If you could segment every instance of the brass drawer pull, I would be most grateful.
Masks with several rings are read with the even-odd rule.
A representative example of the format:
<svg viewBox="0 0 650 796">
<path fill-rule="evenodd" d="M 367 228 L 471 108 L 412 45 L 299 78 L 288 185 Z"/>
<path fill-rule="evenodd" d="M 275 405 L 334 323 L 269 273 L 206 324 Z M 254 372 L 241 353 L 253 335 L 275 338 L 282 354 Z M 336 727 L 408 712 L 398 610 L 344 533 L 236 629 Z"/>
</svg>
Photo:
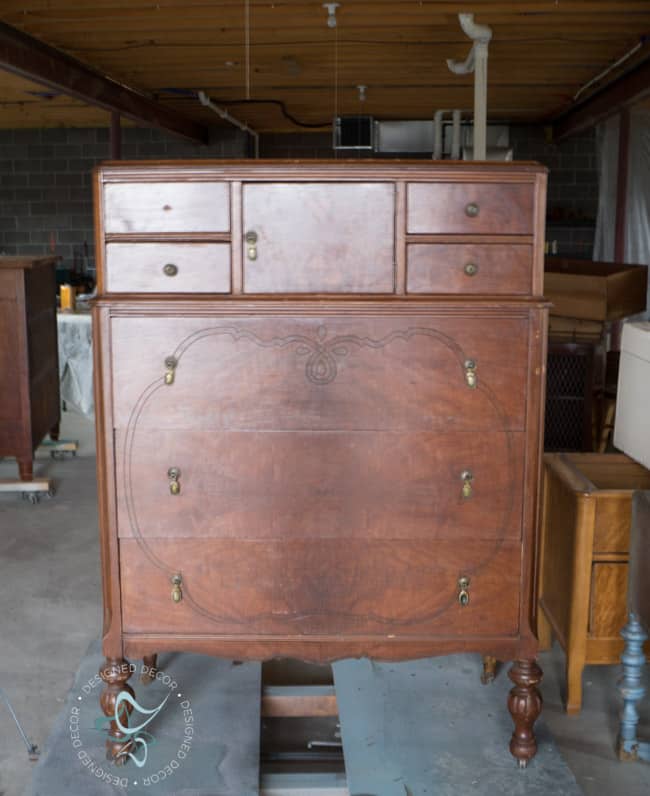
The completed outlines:
<svg viewBox="0 0 650 796">
<path fill-rule="evenodd" d="M 473 389 L 477 387 L 477 372 L 476 374 L 477 366 L 475 360 L 469 359 L 464 362 L 465 376 L 466 382 L 469 387 Z"/>
<path fill-rule="evenodd" d="M 467 276 L 472 277 L 476 275 L 479 269 L 477 264 L 471 262 L 467 262 L 464 267 L 464 272 Z"/>
<path fill-rule="evenodd" d="M 473 488 L 472 484 L 473 480 L 473 474 L 470 470 L 466 470 L 461 473 L 462 487 L 462 495 L 463 499 L 468 499 L 472 496 Z"/>
<path fill-rule="evenodd" d="M 247 255 L 249 260 L 253 261 L 257 259 L 257 246 L 258 236 L 255 231 L 248 231 L 245 235 L 245 239 L 247 247 Z"/>
<path fill-rule="evenodd" d="M 175 574 L 171 579 L 172 585 L 171 598 L 173 603 L 180 603 L 182 599 L 182 591 L 181 587 L 182 581 L 182 576 L 179 574 Z"/>
<path fill-rule="evenodd" d="M 175 277 L 178 273 L 178 267 L 172 263 L 168 263 L 163 266 L 163 272 L 166 276 L 171 277 Z"/>
<path fill-rule="evenodd" d="M 461 607 L 466 607 L 469 603 L 470 598 L 469 593 L 470 578 L 462 576 L 458 580 L 458 601 Z"/>
<path fill-rule="evenodd" d="M 170 385 L 174 383 L 175 375 L 175 370 L 178 364 L 176 358 L 172 356 L 166 358 L 164 363 L 166 368 L 164 380 L 166 385 Z"/>
<path fill-rule="evenodd" d="M 465 212 L 468 217 L 473 218 L 478 217 L 480 209 L 477 203 L 472 202 L 472 203 L 467 204 L 465 208 Z"/>
<path fill-rule="evenodd" d="M 181 489 L 179 481 L 180 475 L 180 469 L 176 467 L 170 467 L 168 471 L 170 493 L 175 496 L 179 494 Z"/>
</svg>

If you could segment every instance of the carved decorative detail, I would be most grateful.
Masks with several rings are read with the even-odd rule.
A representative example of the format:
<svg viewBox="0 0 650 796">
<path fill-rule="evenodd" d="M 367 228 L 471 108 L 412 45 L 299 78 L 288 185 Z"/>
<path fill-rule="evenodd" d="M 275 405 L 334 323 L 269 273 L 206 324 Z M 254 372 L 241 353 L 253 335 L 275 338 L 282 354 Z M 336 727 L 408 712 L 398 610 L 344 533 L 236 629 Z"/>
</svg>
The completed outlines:
<svg viewBox="0 0 650 796">
<path fill-rule="evenodd" d="M 117 699 L 120 693 L 125 691 L 134 697 L 134 691 L 127 682 L 131 674 L 130 664 L 124 659 L 107 659 L 99 671 L 100 676 L 106 685 L 100 697 L 100 704 L 105 716 L 111 719 L 108 737 L 106 744 L 106 757 L 117 765 L 123 765 L 128 759 L 127 754 L 133 745 L 133 741 L 120 731 L 115 720 L 115 708 Z M 122 702 L 122 714 L 119 719 L 124 727 L 128 726 L 128 719 L 133 707 L 129 704 Z"/>
<path fill-rule="evenodd" d="M 509 694 L 508 705 L 515 727 L 510 743 L 510 750 L 513 756 L 518 760 L 520 767 L 525 767 L 530 759 L 534 757 L 537 751 L 537 744 L 534 733 L 534 724 L 540 714 L 542 707 L 542 697 L 537 687 L 543 678 L 542 670 L 534 660 L 522 660 L 514 663 L 508 674 L 514 685 Z"/>
<path fill-rule="evenodd" d="M 235 326 L 227 326 L 204 329 L 194 333 L 181 342 L 173 354 L 165 360 L 179 364 L 184 352 L 200 339 L 211 336 L 226 335 L 236 341 L 247 340 L 262 348 L 283 348 L 295 345 L 298 356 L 306 356 L 305 375 L 309 382 L 318 385 L 326 385 L 332 382 L 338 374 L 338 361 L 349 354 L 350 347 L 380 349 L 397 340 L 407 341 L 416 336 L 423 336 L 435 339 L 448 347 L 455 354 L 464 375 L 466 365 L 464 352 L 455 340 L 434 329 L 415 327 L 404 330 L 396 330 L 379 339 L 354 335 L 338 335 L 328 340 L 326 326 L 322 325 L 317 330 L 315 339 L 304 334 L 294 334 L 284 337 L 273 337 L 265 340 L 247 329 Z"/>
</svg>

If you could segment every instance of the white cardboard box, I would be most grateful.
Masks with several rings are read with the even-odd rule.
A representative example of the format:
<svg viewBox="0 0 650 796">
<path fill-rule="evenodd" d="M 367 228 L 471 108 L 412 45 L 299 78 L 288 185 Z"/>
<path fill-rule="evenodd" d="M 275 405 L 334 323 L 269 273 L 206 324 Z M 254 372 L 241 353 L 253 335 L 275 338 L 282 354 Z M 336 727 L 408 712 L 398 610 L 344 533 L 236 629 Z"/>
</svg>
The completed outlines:
<svg viewBox="0 0 650 796">
<path fill-rule="evenodd" d="M 625 323 L 623 330 L 617 396 L 614 441 L 614 446 L 650 470 L 650 322 Z"/>
</svg>

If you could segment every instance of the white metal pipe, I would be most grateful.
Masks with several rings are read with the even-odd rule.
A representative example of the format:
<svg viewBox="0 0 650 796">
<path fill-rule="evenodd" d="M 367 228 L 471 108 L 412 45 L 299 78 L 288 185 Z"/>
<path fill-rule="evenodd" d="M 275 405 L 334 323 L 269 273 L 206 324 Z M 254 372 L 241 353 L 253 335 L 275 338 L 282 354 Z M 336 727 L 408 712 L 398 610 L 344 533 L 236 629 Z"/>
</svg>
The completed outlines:
<svg viewBox="0 0 650 796">
<path fill-rule="evenodd" d="M 255 158 L 259 158 L 259 133 L 254 130 L 244 123 L 235 118 L 225 109 L 212 102 L 205 92 L 199 91 L 198 96 L 199 100 L 204 107 L 208 107 L 220 117 L 234 126 L 247 133 L 253 137 L 254 142 Z"/>
<path fill-rule="evenodd" d="M 474 14 L 458 14 L 461 28 L 469 38 L 473 40 L 473 46 L 465 61 L 459 62 L 452 59 L 447 60 L 448 69 L 456 74 L 467 74 L 473 71 L 475 76 L 474 87 L 474 120 L 473 124 L 474 138 L 473 147 L 474 159 L 481 160 L 486 158 L 487 118 L 487 74 L 488 46 L 492 36 L 491 27 L 474 23 Z"/>
<path fill-rule="evenodd" d="M 574 95 L 572 99 L 576 101 L 580 95 L 584 93 L 589 88 L 600 81 L 612 71 L 621 65 L 639 50 L 642 48 L 642 42 L 639 42 L 622 56 L 597 75 L 582 86 L 578 90 Z"/>
<path fill-rule="evenodd" d="M 434 137 L 432 158 L 435 160 L 439 160 L 442 156 L 443 142 L 443 126 L 442 124 L 444 115 L 451 112 L 447 110 L 436 110 L 434 114 Z"/>
</svg>

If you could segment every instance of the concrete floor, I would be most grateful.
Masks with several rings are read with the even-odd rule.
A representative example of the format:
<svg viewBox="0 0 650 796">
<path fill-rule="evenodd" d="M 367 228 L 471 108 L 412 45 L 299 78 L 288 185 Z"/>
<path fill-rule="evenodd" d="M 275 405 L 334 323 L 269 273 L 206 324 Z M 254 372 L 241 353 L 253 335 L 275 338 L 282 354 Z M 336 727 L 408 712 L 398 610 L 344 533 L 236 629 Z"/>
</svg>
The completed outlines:
<svg viewBox="0 0 650 796">
<path fill-rule="evenodd" d="M 72 413 L 63 413 L 62 437 L 80 440 L 78 457 L 55 462 L 47 456 L 37 458 L 36 474 L 49 474 L 57 481 L 57 495 L 34 506 L 14 495 L 0 495 L 0 685 L 7 693 L 30 738 L 43 748 L 82 655 L 101 630 L 101 595 L 97 524 L 93 426 L 85 419 Z M 584 708 L 579 716 L 569 717 L 563 712 L 561 698 L 564 657 L 558 647 L 540 657 L 545 676 L 542 689 L 545 702 L 544 718 L 586 796 L 646 796 L 650 791 L 650 764 L 621 764 L 615 759 L 614 748 L 620 703 L 615 685 L 619 667 L 587 667 L 585 674 Z M 32 764 L 5 707 L 0 704 L 0 796 L 20 796 L 30 779 Z M 14 462 L 0 460 L 0 479 L 14 476 Z M 650 696 L 645 705 L 641 728 L 650 737 Z"/>
</svg>

